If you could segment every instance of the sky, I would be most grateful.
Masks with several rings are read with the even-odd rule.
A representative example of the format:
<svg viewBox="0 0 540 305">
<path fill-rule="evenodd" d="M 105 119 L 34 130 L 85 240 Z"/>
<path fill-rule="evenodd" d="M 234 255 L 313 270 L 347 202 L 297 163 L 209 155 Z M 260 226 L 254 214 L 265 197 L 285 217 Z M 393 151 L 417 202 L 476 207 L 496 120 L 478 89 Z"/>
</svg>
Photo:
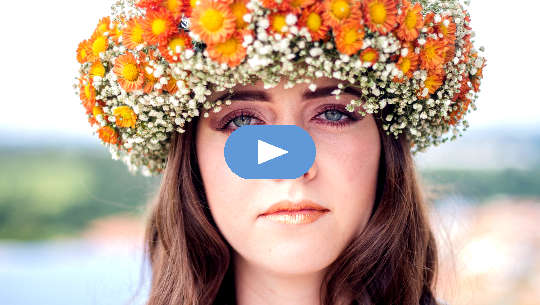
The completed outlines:
<svg viewBox="0 0 540 305">
<path fill-rule="evenodd" d="M 0 38 L 2 42 L 0 53 L 2 59 L 0 78 L 0 132 L 7 130 L 11 132 L 45 132 L 75 136 L 90 136 L 92 132 L 79 99 L 72 87 L 77 73 L 76 49 L 79 42 L 88 38 L 100 18 L 109 15 L 113 0 L 94 0 L 46 1 L 29 0 L 25 1 L 5 1 L 0 12 Z M 536 55 L 540 47 L 540 39 L 533 29 L 538 28 L 537 15 L 540 8 L 540 2 L 520 0 L 507 1 L 499 0 L 473 0 L 468 8 L 472 18 L 472 26 L 476 33 L 476 47 L 485 46 L 487 63 L 481 88 L 480 97 L 477 101 L 478 110 L 467 115 L 471 127 L 520 126 L 540 127 L 540 99 L 537 92 L 540 68 L 540 62 Z"/>
</svg>

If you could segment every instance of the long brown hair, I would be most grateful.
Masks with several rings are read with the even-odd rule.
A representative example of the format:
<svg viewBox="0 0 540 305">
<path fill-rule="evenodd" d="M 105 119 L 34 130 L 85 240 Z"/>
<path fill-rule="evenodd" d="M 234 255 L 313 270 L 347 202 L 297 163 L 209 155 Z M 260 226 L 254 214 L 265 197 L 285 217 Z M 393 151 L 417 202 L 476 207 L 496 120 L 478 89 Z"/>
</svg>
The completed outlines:
<svg viewBox="0 0 540 305">
<path fill-rule="evenodd" d="M 381 137 L 381 152 L 376 197 L 371 216 L 362 233 L 353 239 L 328 269 L 321 286 L 321 305 L 334 305 L 345 295 L 354 301 L 350 304 L 408 304 L 433 305 L 438 304 L 434 295 L 437 271 L 437 247 L 428 219 L 426 202 L 420 186 L 411 152 L 411 144 L 403 134 L 397 139 L 383 131 L 381 119 L 383 115 L 374 115 Z M 150 263 L 152 277 L 147 305 L 235 305 L 234 267 L 231 263 L 233 250 L 219 231 L 209 211 L 199 169 L 195 147 L 195 134 L 198 118 L 194 118 L 184 134 L 175 134 L 172 138 L 167 168 L 164 172 L 159 190 L 149 209 L 145 238 L 145 257 Z"/>
</svg>

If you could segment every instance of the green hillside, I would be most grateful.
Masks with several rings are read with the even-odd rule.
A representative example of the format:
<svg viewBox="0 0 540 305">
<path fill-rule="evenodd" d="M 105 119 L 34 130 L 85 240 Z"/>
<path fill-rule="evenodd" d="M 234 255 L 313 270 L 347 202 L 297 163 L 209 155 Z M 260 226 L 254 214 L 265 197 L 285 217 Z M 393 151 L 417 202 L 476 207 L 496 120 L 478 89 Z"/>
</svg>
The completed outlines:
<svg viewBox="0 0 540 305">
<path fill-rule="evenodd" d="M 159 177 L 151 178 L 131 175 L 122 162 L 111 160 L 105 148 L 98 149 L 68 148 L 23 148 L 0 149 L 0 239 L 44 239 L 59 235 L 76 235 L 94 219 L 117 213 L 141 213 L 145 204 L 156 189 L 159 182 Z M 439 187 L 441 196 L 463 196 L 479 203 L 497 195 L 540 197 L 540 168 L 536 167 L 526 170 L 509 169 L 487 170 L 425 170 L 421 172 L 425 182 Z"/>
</svg>

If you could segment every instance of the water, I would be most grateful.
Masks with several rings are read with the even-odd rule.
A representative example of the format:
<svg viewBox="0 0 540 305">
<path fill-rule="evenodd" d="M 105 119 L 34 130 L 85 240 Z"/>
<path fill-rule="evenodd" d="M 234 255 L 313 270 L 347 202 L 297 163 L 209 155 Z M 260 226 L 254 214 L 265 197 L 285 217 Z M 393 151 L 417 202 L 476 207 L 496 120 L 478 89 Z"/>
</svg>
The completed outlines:
<svg viewBox="0 0 540 305">
<path fill-rule="evenodd" d="M 141 248 L 128 243 L 117 242 L 105 244 L 82 240 L 65 242 L 0 242 L 0 298 L 2 305 L 27 305 L 31 304 L 50 305 L 88 305 L 127 304 L 134 295 L 141 282 L 142 254 Z M 148 294 L 148 285 L 150 277 L 148 267 L 144 265 L 146 271 L 144 275 L 145 280 L 138 296 L 131 304 L 136 305 L 143 304 Z"/>
</svg>

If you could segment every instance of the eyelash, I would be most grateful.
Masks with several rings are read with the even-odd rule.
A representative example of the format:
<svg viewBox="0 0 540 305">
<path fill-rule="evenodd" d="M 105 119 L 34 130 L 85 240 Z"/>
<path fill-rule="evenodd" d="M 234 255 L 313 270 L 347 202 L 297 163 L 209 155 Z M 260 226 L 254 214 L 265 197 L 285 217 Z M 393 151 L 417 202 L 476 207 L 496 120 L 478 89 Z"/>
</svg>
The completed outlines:
<svg viewBox="0 0 540 305">
<path fill-rule="evenodd" d="M 334 110 L 341 114 L 346 115 L 346 120 L 340 121 L 333 121 L 322 119 L 315 119 L 324 122 L 320 124 L 331 126 L 335 128 L 342 128 L 354 122 L 360 120 L 351 115 L 347 110 L 343 110 L 339 107 L 335 105 L 327 105 L 314 117 L 317 117 L 326 112 Z M 230 128 L 225 128 L 233 121 L 239 117 L 253 118 L 261 121 L 257 118 L 257 114 L 247 109 L 233 112 L 225 117 L 222 121 L 226 122 L 224 124 L 223 122 L 217 130 L 224 131 L 230 130 Z"/>
</svg>

